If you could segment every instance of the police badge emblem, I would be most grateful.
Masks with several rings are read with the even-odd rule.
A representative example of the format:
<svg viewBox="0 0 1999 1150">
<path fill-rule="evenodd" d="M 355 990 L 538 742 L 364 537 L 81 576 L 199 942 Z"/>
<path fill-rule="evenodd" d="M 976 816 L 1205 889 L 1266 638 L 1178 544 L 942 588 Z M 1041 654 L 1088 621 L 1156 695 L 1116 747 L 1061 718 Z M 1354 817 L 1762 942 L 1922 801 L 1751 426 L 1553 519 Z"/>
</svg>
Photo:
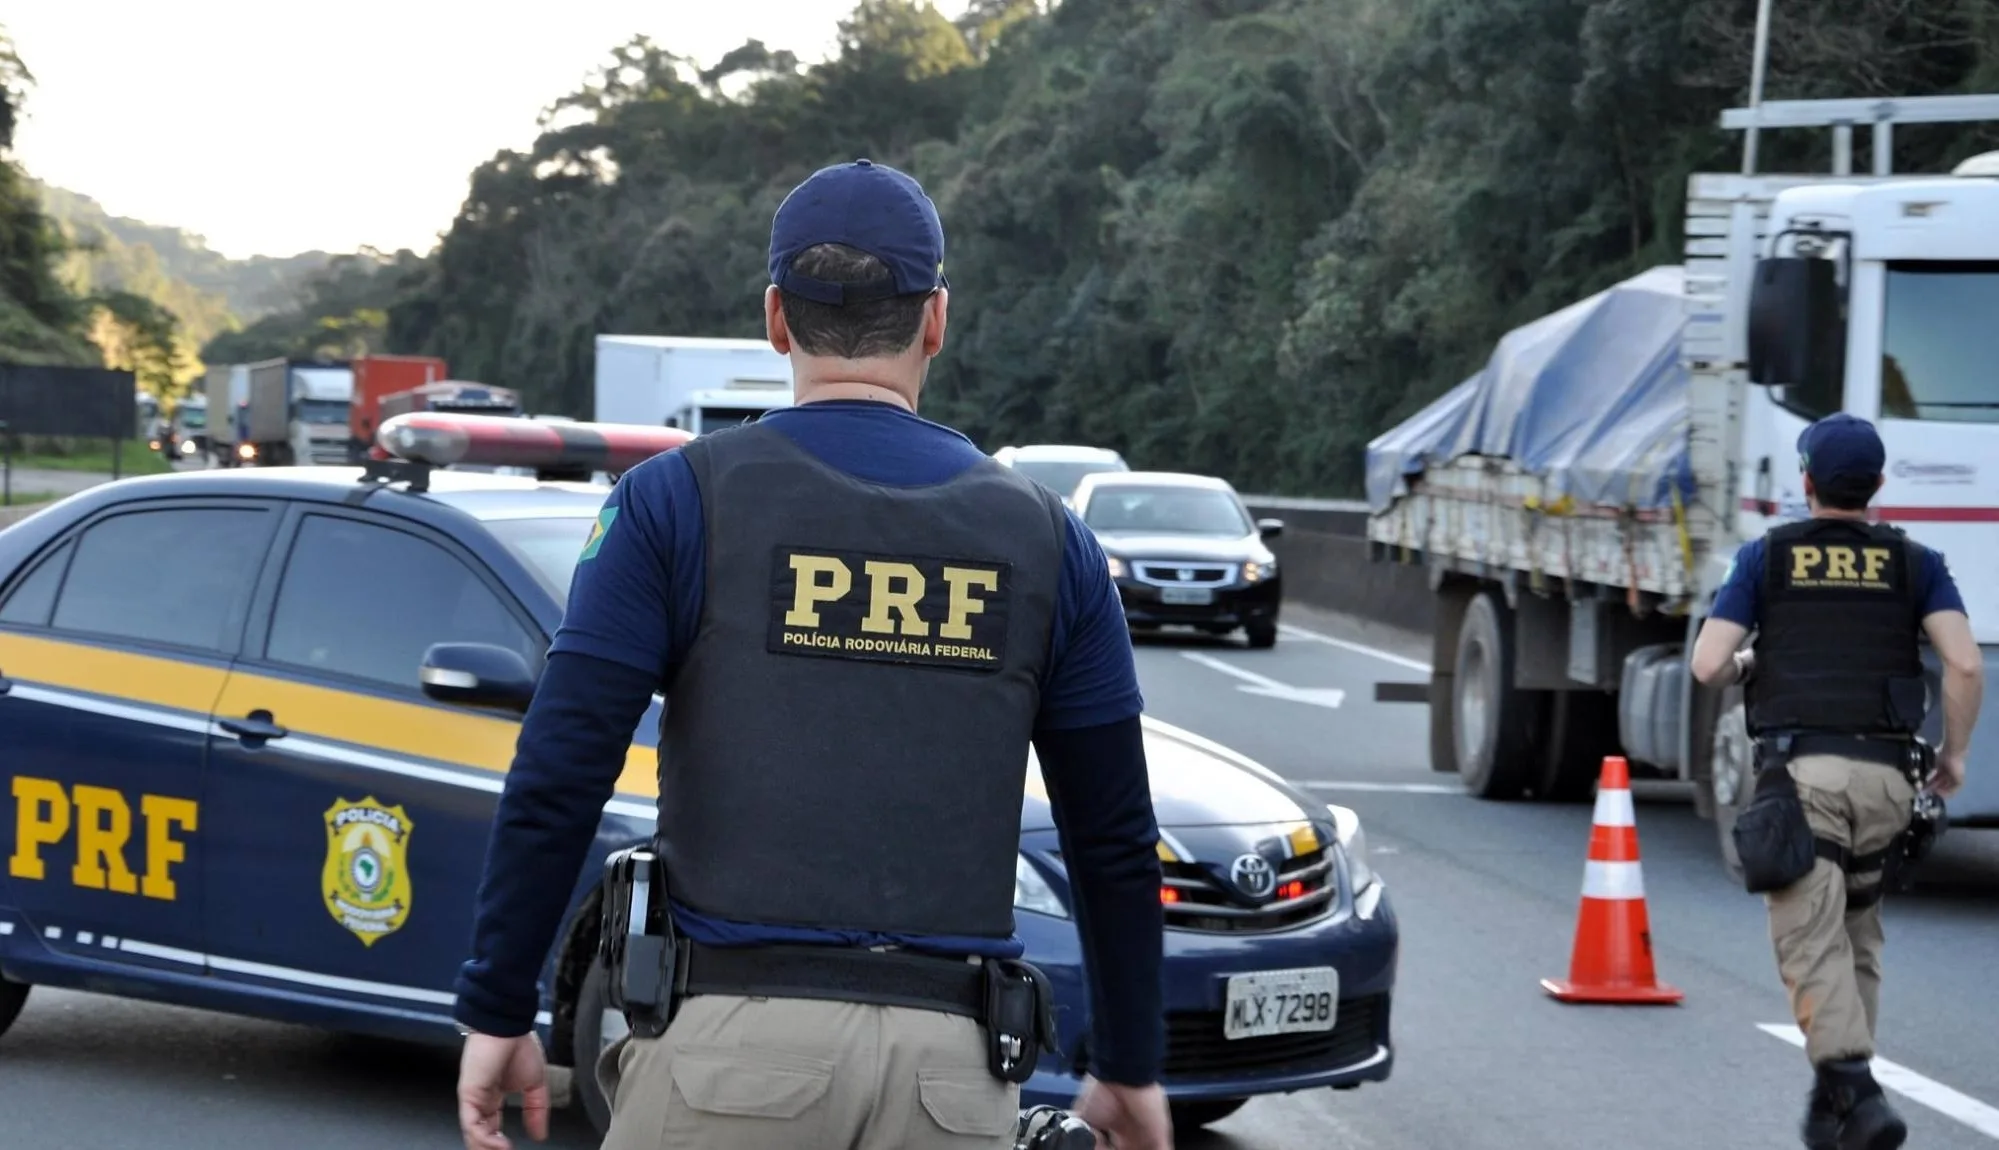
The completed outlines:
<svg viewBox="0 0 1999 1150">
<path fill-rule="evenodd" d="M 356 802 L 340 799 L 324 813 L 329 844 L 321 878 L 326 908 L 335 921 L 368 946 L 400 928 L 407 919 L 413 897 L 406 851 L 412 825 L 402 806 L 384 806 L 372 796 Z"/>
</svg>

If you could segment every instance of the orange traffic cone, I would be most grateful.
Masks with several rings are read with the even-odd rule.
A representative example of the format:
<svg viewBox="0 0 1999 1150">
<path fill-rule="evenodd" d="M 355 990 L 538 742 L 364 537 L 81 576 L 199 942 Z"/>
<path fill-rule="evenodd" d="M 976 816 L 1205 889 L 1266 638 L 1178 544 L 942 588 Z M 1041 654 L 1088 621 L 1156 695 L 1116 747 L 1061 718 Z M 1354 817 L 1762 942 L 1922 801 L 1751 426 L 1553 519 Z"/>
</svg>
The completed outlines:
<svg viewBox="0 0 1999 1150">
<path fill-rule="evenodd" d="M 1656 982 L 1627 761 L 1621 757 L 1605 757 L 1598 787 L 1569 979 L 1542 979 L 1542 988 L 1562 1002 L 1641 1004 L 1676 1004 L 1683 999 L 1682 991 Z"/>
</svg>

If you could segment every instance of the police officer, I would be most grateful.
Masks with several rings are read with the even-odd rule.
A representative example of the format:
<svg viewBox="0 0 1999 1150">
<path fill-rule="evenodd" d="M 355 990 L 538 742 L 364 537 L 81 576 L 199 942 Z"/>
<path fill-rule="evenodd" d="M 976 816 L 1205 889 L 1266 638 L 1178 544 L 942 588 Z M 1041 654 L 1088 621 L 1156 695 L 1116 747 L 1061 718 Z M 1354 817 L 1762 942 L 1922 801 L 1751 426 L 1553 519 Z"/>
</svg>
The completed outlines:
<svg viewBox="0 0 1999 1150">
<path fill-rule="evenodd" d="M 795 406 L 701 437 L 622 476 L 591 532 L 498 808 L 455 1015 L 466 1032 L 459 1091 L 462 1134 L 469 1150 L 499 1147 L 502 1095 L 522 1091 L 529 1134 L 545 1136 L 544 1057 L 532 1033 L 539 974 L 638 722 L 655 690 L 663 693 L 658 839 L 689 984 L 664 1033 L 615 1045 L 600 1065 L 616 1083 L 607 1148 L 1010 1147 L 1019 1089 L 989 1068 L 989 1033 L 964 1000 L 980 961 L 1020 955 L 1012 908 L 1022 790 L 1030 747 L 1037 753 L 1058 824 L 1090 981 L 1092 1074 L 1076 1109 L 1121 1148 L 1164 1150 L 1171 1127 L 1158 1077 L 1162 1055 L 1160 866 L 1139 719 L 1142 707 L 1124 615 L 1103 552 L 1056 495 L 987 457 L 962 435 L 915 414 L 929 362 L 944 344 L 947 297 L 942 226 L 921 186 L 902 172 L 864 160 L 819 170 L 785 198 L 773 221 L 764 312 L 769 341 L 793 362 Z"/>
<path fill-rule="evenodd" d="M 1871 1075 L 1883 942 L 1879 902 L 1887 859 L 1912 819 L 1915 786 L 1905 772 L 1909 741 L 1920 728 L 1925 706 L 1919 640 L 1926 633 L 1943 663 L 1943 739 L 1930 788 L 1946 798 L 1963 784 L 1968 743 L 1982 696 L 1982 662 L 1961 598 L 1941 555 L 1868 518 L 1867 507 L 1883 481 L 1884 447 L 1870 422 L 1837 413 L 1808 426 L 1797 441 L 1811 515 L 1742 545 L 1697 639 L 1691 671 L 1711 688 L 1745 681 L 1748 724 L 1767 769 L 1784 760 L 1819 854 L 1805 877 L 1766 895 L 1776 958 L 1817 1077 L 1803 1129 L 1804 1145 L 1831 1150 L 1888 1150 L 1901 1145 L 1907 1130 Z M 1753 648 L 1737 650 L 1751 628 L 1758 629 Z"/>
</svg>

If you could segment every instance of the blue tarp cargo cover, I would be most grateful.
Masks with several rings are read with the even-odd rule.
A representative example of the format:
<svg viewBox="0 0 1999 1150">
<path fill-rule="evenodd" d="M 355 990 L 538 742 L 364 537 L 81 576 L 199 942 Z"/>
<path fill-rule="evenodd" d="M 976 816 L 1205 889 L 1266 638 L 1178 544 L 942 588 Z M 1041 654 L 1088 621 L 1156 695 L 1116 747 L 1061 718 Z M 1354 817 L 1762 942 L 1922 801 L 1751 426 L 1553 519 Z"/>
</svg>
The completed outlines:
<svg viewBox="0 0 1999 1150">
<path fill-rule="evenodd" d="M 1406 488 L 1403 481 L 1430 466 L 1468 455 L 1507 458 L 1548 481 L 1547 499 L 1569 496 L 1579 503 L 1648 509 L 1669 505 L 1675 489 L 1690 503 L 1695 488 L 1687 456 L 1689 391 L 1679 349 L 1685 309 L 1682 268 L 1673 265 L 1654 268 L 1505 335 L 1482 370 L 1367 446 L 1366 493 L 1372 511 L 1381 512 Z"/>
</svg>

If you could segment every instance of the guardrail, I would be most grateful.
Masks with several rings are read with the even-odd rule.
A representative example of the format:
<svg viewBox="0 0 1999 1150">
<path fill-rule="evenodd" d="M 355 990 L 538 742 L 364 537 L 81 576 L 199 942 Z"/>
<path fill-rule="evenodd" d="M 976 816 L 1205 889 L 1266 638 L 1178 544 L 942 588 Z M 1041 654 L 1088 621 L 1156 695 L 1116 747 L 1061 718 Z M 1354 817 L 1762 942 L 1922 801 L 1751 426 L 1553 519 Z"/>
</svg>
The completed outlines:
<svg viewBox="0 0 1999 1150">
<path fill-rule="evenodd" d="M 1429 588 L 1425 569 L 1420 565 L 1370 561 L 1367 537 L 1368 505 L 1361 501 L 1244 495 L 1244 502 L 1257 518 L 1282 518 L 1285 531 L 1270 545 L 1278 559 L 1286 600 L 1347 614 L 1427 635 L 1433 626 L 1434 597 Z"/>
</svg>

